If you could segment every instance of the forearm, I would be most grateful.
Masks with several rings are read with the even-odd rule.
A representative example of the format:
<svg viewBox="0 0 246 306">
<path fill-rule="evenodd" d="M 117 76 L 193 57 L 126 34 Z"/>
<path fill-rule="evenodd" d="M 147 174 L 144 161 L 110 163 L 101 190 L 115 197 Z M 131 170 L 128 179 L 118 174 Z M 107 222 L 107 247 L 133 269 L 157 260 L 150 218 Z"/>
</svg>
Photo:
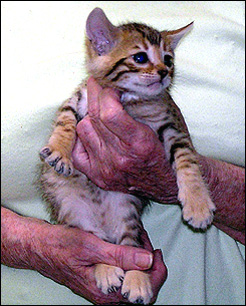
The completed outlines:
<svg viewBox="0 0 246 306">
<path fill-rule="evenodd" d="M 216 206 L 216 210 L 213 224 L 236 240 L 237 240 L 245 245 L 245 169 L 241 167 L 221 161 L 200 156 L 200 160 L 201 168 L 205 179 L 211 194 L 211 196 Z"/>
<path fill-rule="evenodd" d="M 202 174 L 210 191 L 211 197 L 216 206 L 216 210 L 213 224 L 236 240 L 244 244 L 245 244 L 245 169 L 225 162 L 201 156 L 198 156 Z M 156 179 L 154 177 L 152 187 L 145 185 L 146 195 L 157 201 L 164 203 L 178 203 L 177 195 L 178 191 L 174 174 L 169 165 L 163 162 L 163 165 L 153 173 L 163 172 L 159 174 L 160 184 L 153 183 Z M 143 191 L 145 189 L 141 185 L 145 183 L 141 181 L 140 183 L 140 187 Z M 160 180 L 163 176 L 163 181 Z"/>
<path fill-rule="evenodd" d="M 153 300 L 155 299 L 161 286 L 167 277 L 167 270 L 162 259 L 161 252 L 156 250 L 152 253 L 153 249 L 145 231 L 143 231 L 142 236 L 146 249 L 139 249 L 134 247 L 117 245 L 108 243 L 91 234 L 80 229 L 61 225 L 52 225 L 45 221 L 34 218 L 22 217 L 11 211 L 2 207 L 1 210 L 2 221 L 1 242 L 2 263 L 11 267 L 35 270 L 61 284 L 66 286 L 76 293 L 99 305 L 119 304 L 123 299 L 119 290 L 116 294 L 105 295 L 99 290 L 96 284 L 94 274 L 94 265 L 100 263 L 104 263 L 108 265 L 118 266 L 125 270 L 147 269 L 150 272 L 154 295 Z M 149 269 L 152 262 L 153 266 Z"/>
<path fill-rule="evenodd" d="M 33 253 L 33 237 L 37 234 L 37 230 L 42 230 L 43 226 L 50 225 L 44 221 L 35 218 L 31 218 L 23 217 L 15 213 L 8 209 L 1 207 L 1 263 L 11 267 L 17 268 L 30 269 L 34 269 L 32 261 Z"/>
</svg>

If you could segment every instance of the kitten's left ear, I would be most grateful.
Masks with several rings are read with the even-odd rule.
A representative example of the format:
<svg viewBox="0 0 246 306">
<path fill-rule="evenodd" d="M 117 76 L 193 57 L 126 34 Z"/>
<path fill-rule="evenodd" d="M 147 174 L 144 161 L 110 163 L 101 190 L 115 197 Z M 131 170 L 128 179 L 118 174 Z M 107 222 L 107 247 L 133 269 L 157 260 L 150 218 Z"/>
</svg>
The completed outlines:
<svg viewBox="0 0 246 306">
<path fill-rule="evenodd" d="M 94 49 L 98 54 L 99 55 L 103 55 L 108 53 L 112 48 L 115 44 L 117 38 L 117 34 L 120 30 L 110 22 L 101 8 L 95 8 L 89 15 L 87 19 L 86 26 L 86 32 L 88 37 L 91 42 Z"/>
<path fill-rule="evenodd" d="M 193 23 L 195 22 L 191 22 L 191 23 L 179 29 L 170 31 L 164 31 L 160 33 L 169 41 L 169 42 L 172 49 L 173 50 L 175 49 L 181 38 L 193 28 Z"/>
</svg>

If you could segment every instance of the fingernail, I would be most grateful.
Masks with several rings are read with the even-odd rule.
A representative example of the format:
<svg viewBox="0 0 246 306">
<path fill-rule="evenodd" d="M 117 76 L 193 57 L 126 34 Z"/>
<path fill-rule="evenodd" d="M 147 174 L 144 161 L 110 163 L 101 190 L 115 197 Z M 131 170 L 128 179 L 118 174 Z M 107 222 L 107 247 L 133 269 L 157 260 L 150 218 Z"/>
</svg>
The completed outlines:
<svg viewBox="0 0 246 306">
<path fill-rule="evenodd" d="M 152 254 L 148 254 L 141 252 L 139 252 L 135 254 L 135 264 L 140 268 L 144 269 L 148 269 L 152 266 L 153 260 L 153 256 Z"/>
</svg>

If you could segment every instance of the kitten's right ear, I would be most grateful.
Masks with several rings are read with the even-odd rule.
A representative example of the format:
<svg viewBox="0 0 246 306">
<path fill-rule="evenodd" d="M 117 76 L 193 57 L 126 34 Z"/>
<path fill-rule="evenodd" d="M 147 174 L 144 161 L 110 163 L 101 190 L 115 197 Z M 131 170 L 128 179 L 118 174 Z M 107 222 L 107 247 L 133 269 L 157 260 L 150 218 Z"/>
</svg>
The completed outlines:
<svg viewBox="0 0 246 306">
<path fill-rule="evenodd" d="M 95 8 L 89 15 L 87 19 L 86 26 L 86 32 L 88 37 L 91 42 L 94 49 L 98 54 L 99 55 L 104 55 L 108 53 L 112 48 L 115 44 L 117 38 L 117 34 L 120 30 L 110 22 L 101 8 Z"/>
<path fill-rule="evenodd" d="M 163 31 L 162 34 L 163 35 L 169 39 L 170 47 L 171 45 L 172 50 L 174 50 L 182 37 L 192 29 L 193 27 L 194 22 L 191 22 L 191 23 L 179 29 L 171 31 Z"/>
</svg>

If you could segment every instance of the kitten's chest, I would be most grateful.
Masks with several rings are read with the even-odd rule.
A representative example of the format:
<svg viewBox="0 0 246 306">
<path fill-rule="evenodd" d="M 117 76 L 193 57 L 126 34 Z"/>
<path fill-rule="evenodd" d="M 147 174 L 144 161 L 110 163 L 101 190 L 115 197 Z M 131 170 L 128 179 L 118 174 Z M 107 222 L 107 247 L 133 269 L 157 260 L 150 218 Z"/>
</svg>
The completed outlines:
<svg viewBox="0 0 246 306">
<path fill-rule="evenodd" d="M 133 118 L 136 120 L 149 126 L 156 132 L 157 132 L 160 127 L 164 123 L 168 121 L 173 120 L 172 112 L 168 103 L 165 103 L 165 97 L 159 100 L 153 101 L 140 101 L 134 100 L 132 101 L 128 100 L 124 100 L 124 95 L 121 102 L 123 104 L 124 108 L 129 114 Z M 86 86 L 81 89 L 81 98 L 78 102 L 77 106 L 77 110 L 80 116 L 82 117 L 86 116 L 88 112 L 87 90 Z"/>
<path fill-rule="evenodd" d="M 173 120 L 171 114 L 171 113 L 168 107 L 165 103 L 161 102 L 162 103 L 149 103 L 148 102 L 144 103 L 130 104 L 125 106 L 126 111 L 131 115 L 131 117 L 138 121 L 147 125 L 151 128 L 157 133 L 158 130 L 166 121 Z"/>
</svg>

